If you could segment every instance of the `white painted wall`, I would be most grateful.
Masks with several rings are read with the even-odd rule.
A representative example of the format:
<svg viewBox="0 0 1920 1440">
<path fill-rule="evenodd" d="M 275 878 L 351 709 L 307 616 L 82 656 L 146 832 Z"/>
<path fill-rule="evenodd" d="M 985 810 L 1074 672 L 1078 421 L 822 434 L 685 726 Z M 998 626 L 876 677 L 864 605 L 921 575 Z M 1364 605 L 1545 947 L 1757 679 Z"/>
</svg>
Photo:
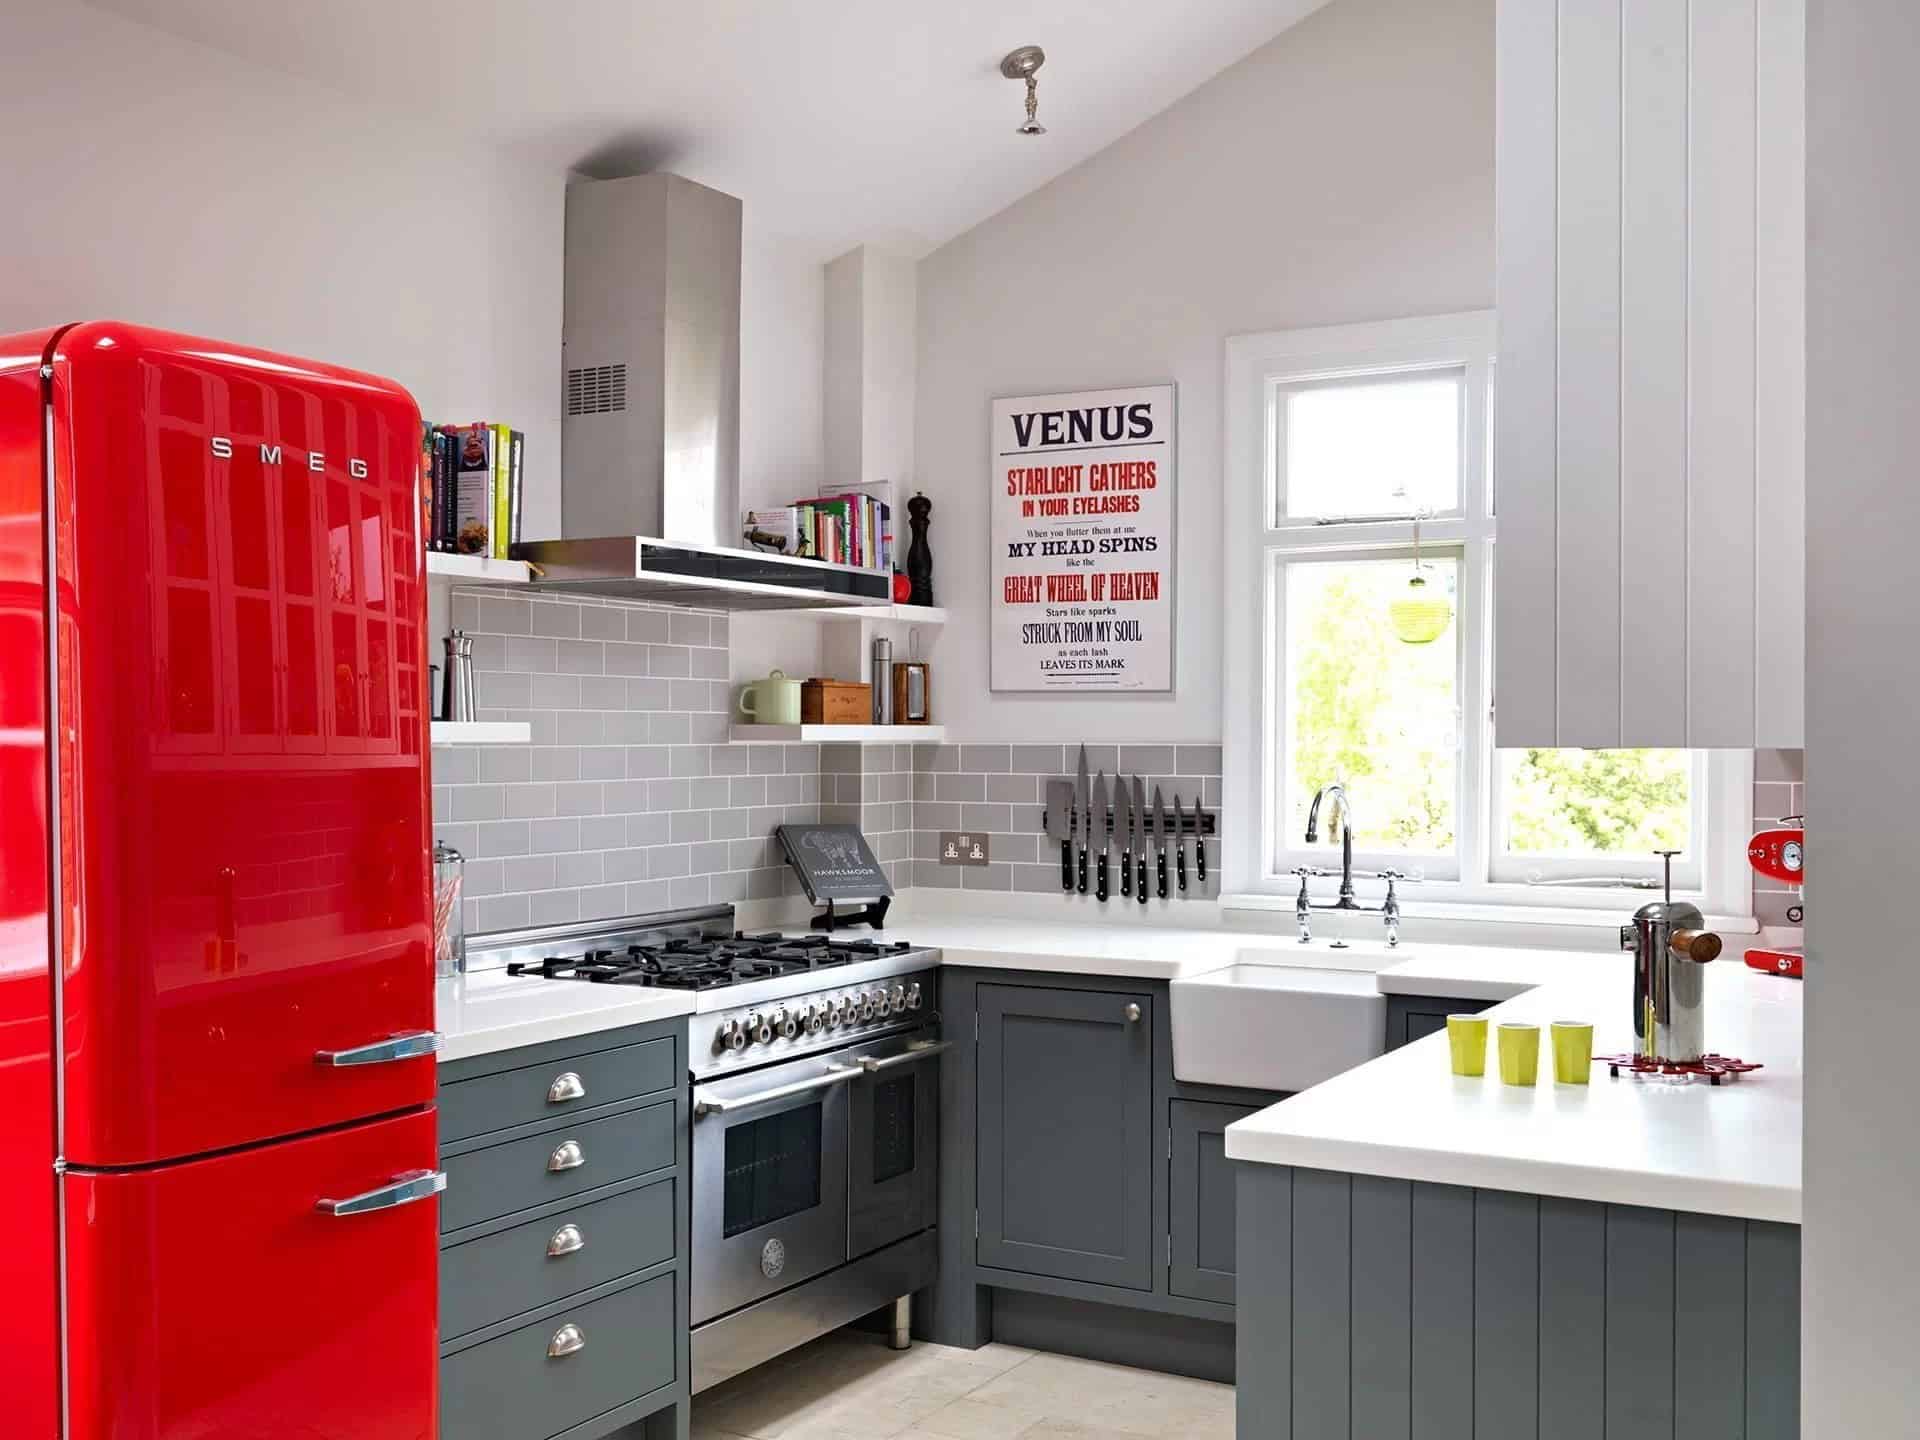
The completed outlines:
<svg viewBox="0 0 1920 1440">
<path fill-rule="evenodd" d="M 1493 0 L 1337 0 L 1097 155 L 920 262 L 917 458 L 920 483 L 932 500 L 936 598 L 953 616 L 933 653 L 940 720 L 957 739 L 1218 740 L 1222 732 L 1221 609 L 1253 600 L 1222 593 L 1221 474 L 1223 340 L 1234 333 L 1487 308 L 1493 301 Z M 995 396 L 1174 380 L 1179 409 L 1175 688 L 1156 697 L 995 696 L 961 678 L 987 672 L 989 401 Z"/>
<path fill-rule="evenodd" d="M 1920 775 L 1913 761 L 1913 718 L 1920 710 L 1913 618 L 1914 537 L 1920 528 L 1914 457 L 1920 450 L 1920 409 L 1913 400 L 1913 336 L 1920 331 L 1920 204 L 1911 181 L 1920 163 L 1920 14 L 1909 0 L 1816 1 L 1808 6 L 1808 372 L 1807 693 L 1808 785 L 1818 797 L 1815 876 L 1808 885 L 1806 1043 L 1803 1434 L 1813 1439 L 1911 1434 L 1920 1408 L 1920 1308 L 1919 1148 L 1913 1119 L 1913 1018 L 1920 1013 L 1920 967 L 1913 963 L 1908 891 L 1920 838 Z"/>
<path fill-rule="evenodd" d="M 0 168 L 8 215 L 0 231 L 0 333 L 83 318 L 123 319 L 274 348 L 383 373 L 405 385 L 432 418 L 511 418 L 529 433 L 526 533 L 534 537 L 557 529 L 560 284 L 563 179 L 389 118 L 344 96 L 79 5 L 8 5 L 0 51 L 0 130 L 10 138 Z"/>
</svg>

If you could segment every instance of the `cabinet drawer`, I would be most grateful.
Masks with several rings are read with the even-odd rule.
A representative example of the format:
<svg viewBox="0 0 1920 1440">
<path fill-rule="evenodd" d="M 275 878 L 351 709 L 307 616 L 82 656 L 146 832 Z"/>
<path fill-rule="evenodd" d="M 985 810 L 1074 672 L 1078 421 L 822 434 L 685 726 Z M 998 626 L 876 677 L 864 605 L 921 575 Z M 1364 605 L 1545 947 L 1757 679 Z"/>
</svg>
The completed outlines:
<svg viewBox="0 0 1920 1440">
<path fill-rule="evenodd" d="M 443 1143 L 552 1117 L 559 1124 L 568 1114 L 673 1088 L 684 1078 L 676 1074 L 674 1038 L 666 1037 L 562 1058 L 441 1086 L 438 1098 L 440 1134 Z"/>
<path fill-rule="evenodd" d="M 444 1159 L 448 1185 L 441 1204 L 441 1229 L 447 1232 L 675 1164 L 675 1100 L 665 1100 L 657 1104 L 571 1126 L 559 1126 L 536 1135 Z"/>
<path fill-rule="evenodd" d="M 675 1204 L 677 1180 L 668 1178 L 632 1191 L 591 1202 L 445 1249 L 440 1256 L 441 1331 L 450 1338 L 670 1260 L 675 1252 Z"/>
<path fill-rule="evenodd" d="M 464 1440 L 542 1440 L 671 1383 L 676 1377 L 675 1275 L 667 1274 L 445 1357 L 441 1366 L 442 1436 Z M 557 1340 L 574 1338 L 576 1331 L 580 1346 L 568 1355 L 551 1355 Z"/>
</svg>

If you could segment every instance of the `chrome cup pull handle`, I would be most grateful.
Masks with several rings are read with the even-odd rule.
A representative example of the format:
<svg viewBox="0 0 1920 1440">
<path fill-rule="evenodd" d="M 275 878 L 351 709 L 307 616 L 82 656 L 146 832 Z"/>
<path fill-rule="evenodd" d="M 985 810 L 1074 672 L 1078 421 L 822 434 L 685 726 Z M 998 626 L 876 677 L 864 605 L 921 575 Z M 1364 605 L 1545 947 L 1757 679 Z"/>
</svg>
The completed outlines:
<svg viewBox="0 0 1920 1440">
<path fill-rule="evenodd" d="M 569 1071 L 558 1075 L 550 1084 L 547 1094 L 548 1104 L 561 1104 L 585 1098 L 587 1091 L 581 1078 L 577 1073 Z"/>
<path fill-rule="evenodd" d="M 546 1352 L 549 1359 L 560 1359 L 577 1353 L 585 1349 L 586 1339 L 583 1331 L 576 1324 L 568 1323 L 558 1328 L 551 1337 Z"/>
<path fill-rule="evenodd" d="M 549 1258 L 559 1258 L 583 1250 L 585 1242 L 582 1232 L 576 1225 L 570 1223 L 562 1226 L 553 1233 L 547 1244 L 546 1253 Z"/>
<path fill-rule="evenodd" d="M 577 1141 L 569 1139 L 558 1146 L 551 1152 L 545 1168 L 550 1173 L 559 1173 L 579 1168 L 586 1163 L 583 1149 Z"/>
</svg>

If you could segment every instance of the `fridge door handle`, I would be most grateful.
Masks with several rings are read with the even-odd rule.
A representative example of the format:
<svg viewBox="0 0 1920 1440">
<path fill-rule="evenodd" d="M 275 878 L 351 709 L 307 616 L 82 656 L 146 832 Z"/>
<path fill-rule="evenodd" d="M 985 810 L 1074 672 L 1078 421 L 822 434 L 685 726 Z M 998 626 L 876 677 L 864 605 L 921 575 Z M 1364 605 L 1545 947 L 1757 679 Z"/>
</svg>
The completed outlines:
<svg viewBox="0 0 1920 1440">
<path fill-rule="evenodd" d="M 393 1208 L 430 1198 L 444 1191 L 448 1180 L 443 1171 L 408 1171 L 395 1177 L 392 1183 L 343 1199 L 322 1198 L 316 1202 L 316 1209 L 325 1214 L 335 1216 L 348 1216 L 370 1213 Z"/>
<path fill-rule="evenodd" d="M 434 1055 L 438 1051 L 439 1035 L 432 1031 L 418 1031 L 391 1036 L 383 1040 L 341 1050 L 322 1050 L 315 1052 L 316 1063 L 334 1067 L 356 1066 L 399 1061 Z"/>
</svg>

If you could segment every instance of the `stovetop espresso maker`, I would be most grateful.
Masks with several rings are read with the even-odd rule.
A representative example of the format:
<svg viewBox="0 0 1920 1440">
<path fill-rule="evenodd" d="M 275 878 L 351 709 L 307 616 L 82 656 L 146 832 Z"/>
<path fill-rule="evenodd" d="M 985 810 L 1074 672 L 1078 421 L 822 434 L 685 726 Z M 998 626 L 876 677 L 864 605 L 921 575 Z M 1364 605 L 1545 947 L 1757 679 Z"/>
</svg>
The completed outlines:
<svg viewBox="0 0 1920 1440">
<path fill-rule="evenodd" d="M 1621 949 L 1635 953 L 1634 1016 L 1637 1055 L 1643 1060 L 1665 1064 L 1685 1064 L 1700 1061 L 1705 1053 L 1703 966 L 1721 954 L 1722 937 L 1706 929 L 1705 915 L 1693 904 L 1671 900 L 1671 863 L 1676 851 L 1656 851 L 1666 862 L 1664 900 L 1644 905 L 1621 931 Z"/>
</svg>

